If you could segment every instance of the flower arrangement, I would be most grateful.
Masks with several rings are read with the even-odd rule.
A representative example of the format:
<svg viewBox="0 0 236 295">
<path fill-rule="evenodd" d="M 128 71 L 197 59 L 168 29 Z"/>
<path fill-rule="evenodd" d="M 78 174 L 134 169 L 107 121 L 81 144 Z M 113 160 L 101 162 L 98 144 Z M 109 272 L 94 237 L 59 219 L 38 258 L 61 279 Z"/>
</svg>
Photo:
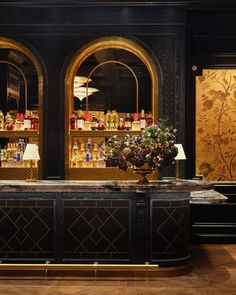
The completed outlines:
<svg viewBox="0 0 236 295">
<path fill-rule="evenodd" d="M 144 129 L 138 136 L 133 136 L 128 134 L 123 137 L 113 136 L 108 139 L 103 146 L 104 154 L 104 158 L 107 163 L 112 163 L 111 166 L 117 166 L 121 169 L 126 171 L 128 167 L 141 167 L 147 162 L 151 168 L 161 168 L 169 165 L 173 163 L 174 159 L 177 154 L 177 149 L 174 144 L 175 144 L 175 138 L 176 130 L 171 126 L 167 126 L 168 119 L 164 118 L 165 119 L 160 119 L 156 125 L 149 126 Z"/>
</svg>

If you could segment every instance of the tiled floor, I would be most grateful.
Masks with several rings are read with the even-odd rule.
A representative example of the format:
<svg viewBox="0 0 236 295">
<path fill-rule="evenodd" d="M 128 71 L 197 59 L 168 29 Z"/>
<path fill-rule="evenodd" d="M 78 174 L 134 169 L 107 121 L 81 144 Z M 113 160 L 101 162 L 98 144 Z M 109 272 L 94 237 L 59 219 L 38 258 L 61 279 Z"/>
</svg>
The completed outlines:
<svg viewBox="0 0 236 295">
<path fill-rule="evenodd" d="M 94 279 L 84 280 L 66 277 L 54 279 L 50 278 L 46 279 L 42 278 L 20 278 L 16 279 L 12 278 L 0 278 L 0 294 L 3 295 L 52 295 L 123 295 L 213 295 L 236 295 L 236 245 L 196 245 L 192 246 L 192 272 L 186 275 L 171 277 L 161 277 L 153 279 L 147 281 L 143 280 L 115 280 L 110 278 L 98 279 L 96 282 Z"/>
</svg>

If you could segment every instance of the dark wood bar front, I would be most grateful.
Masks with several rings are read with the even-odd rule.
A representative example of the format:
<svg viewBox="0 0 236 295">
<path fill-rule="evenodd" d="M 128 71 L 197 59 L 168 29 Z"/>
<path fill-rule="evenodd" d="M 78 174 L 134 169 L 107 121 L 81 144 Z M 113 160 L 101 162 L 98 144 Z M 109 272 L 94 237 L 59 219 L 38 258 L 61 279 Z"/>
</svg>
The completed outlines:
<svg viewBox="0 0 236 295">
<path fill-rule="evenodd" d="M 190 192 L 209 189 L 211 184 L 201 181 L 181 181 L 177 182 L 165 180 L 152 182 L 148 185 L 137 185 L 136 182 L 126 181 L 40 181 L 33 183 L 28 183 L 24 181 L 0 181 L 0 260 L 4 263 L 43 263 L 47 261 L 54 263 L 127 263 L 131 264 L 144 263 L 157 264 L 161 267 L 185 265 L 189 263 L 190 258 L 189 239 L 190 224 L 189 209 Z"/>
</svg>

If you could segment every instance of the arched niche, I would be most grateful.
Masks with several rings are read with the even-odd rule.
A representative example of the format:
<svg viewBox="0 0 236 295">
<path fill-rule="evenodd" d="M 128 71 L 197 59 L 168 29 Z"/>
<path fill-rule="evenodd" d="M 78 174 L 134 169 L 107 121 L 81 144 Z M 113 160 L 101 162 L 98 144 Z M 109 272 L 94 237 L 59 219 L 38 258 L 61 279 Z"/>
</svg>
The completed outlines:
<svg viewBox="0 0 236 295">
<path fill-rule="evenodd" d="M 0 37 L 0 50 L 4 50 L 8 49 L 13 50 L 20 52 L 26 56 L 32 63 L 35 68 L 35 69 L 37 76 L 38 84 L 37 82 L 38 87 L 37 91 L 38 97 L 38 102 L 39 124 L 39 152 L 41 156 L 42 154 L 42 139 L 43 139 L 42 135 L 43 125 L 42 127 L 43 121 L 42 115 L 43 113 L 43 74 L 38 60 L 31 50 L 24 45 L 17 41 L 8 38 L 2 37 Z M 39 165 L 39 173 L 38 175 L 40 179 L 42 176 L 42 172 L 41 161 L 40 160 Z M 24 75 L 21 70 L 21 74 L 24 78 L 25 79 Z M 41 158 L 42 160 L 42 155 Z"/>
<path fill-rule="evenodd" d="M 96 39 L 88 43 L 76 52 L 70 61 L 67 68 L 65 78 L 65 103 L 66 117 L 68 119 L 69 113 L 72 109 L 73 93 L 73 88 L 74 78 L 78 70 L 83 63 L 93 54 L 99 51 L 104 49 L 115 48 L 125 50 L 137 56 L 145 65 L 150 75 L 151 79 L 151 101 L 153 117 L 155 122 L 157 120 L 158 108 L 158 76 L 157 67 L 152 58 L 143 47 L 131 40 L 125 38 L 113 36 L 114 37 L 107 37 Z M 68 129 L 68 120 L 64 120 L 67 122 L 65 128 Z"/>
<path fill-rule="evenodd" d="M 74 109 L 73 100 L 74 102 L 74 79 L 78 71 L 85 61 L 89 59 L 93 55 L 103 50 L 110 49 L 119 49 L 125 51 L 134 55 L 141 60 L 150 76 L 150 85 L 151 89 L 150 91 L 151 109 L 148 109 L 152 112 L 154 121 L 155 123 L 157 121 L 158 109 L 158 101 L 159 91 L 158 85 L 159 85 L 157 64 L 154 61 L 150 54 L 141 46 L 137 43 L 129 39 L 121 37 L 113 36 L 96 39 L 88 43 L 79 49 L 73 56 L 70 60 L 66 69 L 65 78 L 65 172 L 66 178 L 70 178 L 69 167 L 69 163 L 71 144 L 70 136 L 69 132 L 69 116 Z"/>
</svg>

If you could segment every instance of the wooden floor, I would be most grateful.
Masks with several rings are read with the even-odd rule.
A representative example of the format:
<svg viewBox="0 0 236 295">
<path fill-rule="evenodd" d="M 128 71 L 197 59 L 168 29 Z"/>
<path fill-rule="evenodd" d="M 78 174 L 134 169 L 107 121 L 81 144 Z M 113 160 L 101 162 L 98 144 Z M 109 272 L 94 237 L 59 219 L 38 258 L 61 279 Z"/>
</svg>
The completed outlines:
<svg viewBox="0 0 236 295">
<path fill-rule="evenodd" d="M 135 279 L 129 280 L 125 279 L 97 278 L 96 282 L 93 278 L 87 280 L 68 277 L 64 278 L 22 278 L 0 277 L 0 295 L 7 295 L 59 295 L 127 295 L 201 295 L 236 295 L 236 245 L 192 245 L 192 272 L 188 274 L 174 277 L 166 277 L 152 278 L 147 281 L 144 279 Z"/>
</svg>

